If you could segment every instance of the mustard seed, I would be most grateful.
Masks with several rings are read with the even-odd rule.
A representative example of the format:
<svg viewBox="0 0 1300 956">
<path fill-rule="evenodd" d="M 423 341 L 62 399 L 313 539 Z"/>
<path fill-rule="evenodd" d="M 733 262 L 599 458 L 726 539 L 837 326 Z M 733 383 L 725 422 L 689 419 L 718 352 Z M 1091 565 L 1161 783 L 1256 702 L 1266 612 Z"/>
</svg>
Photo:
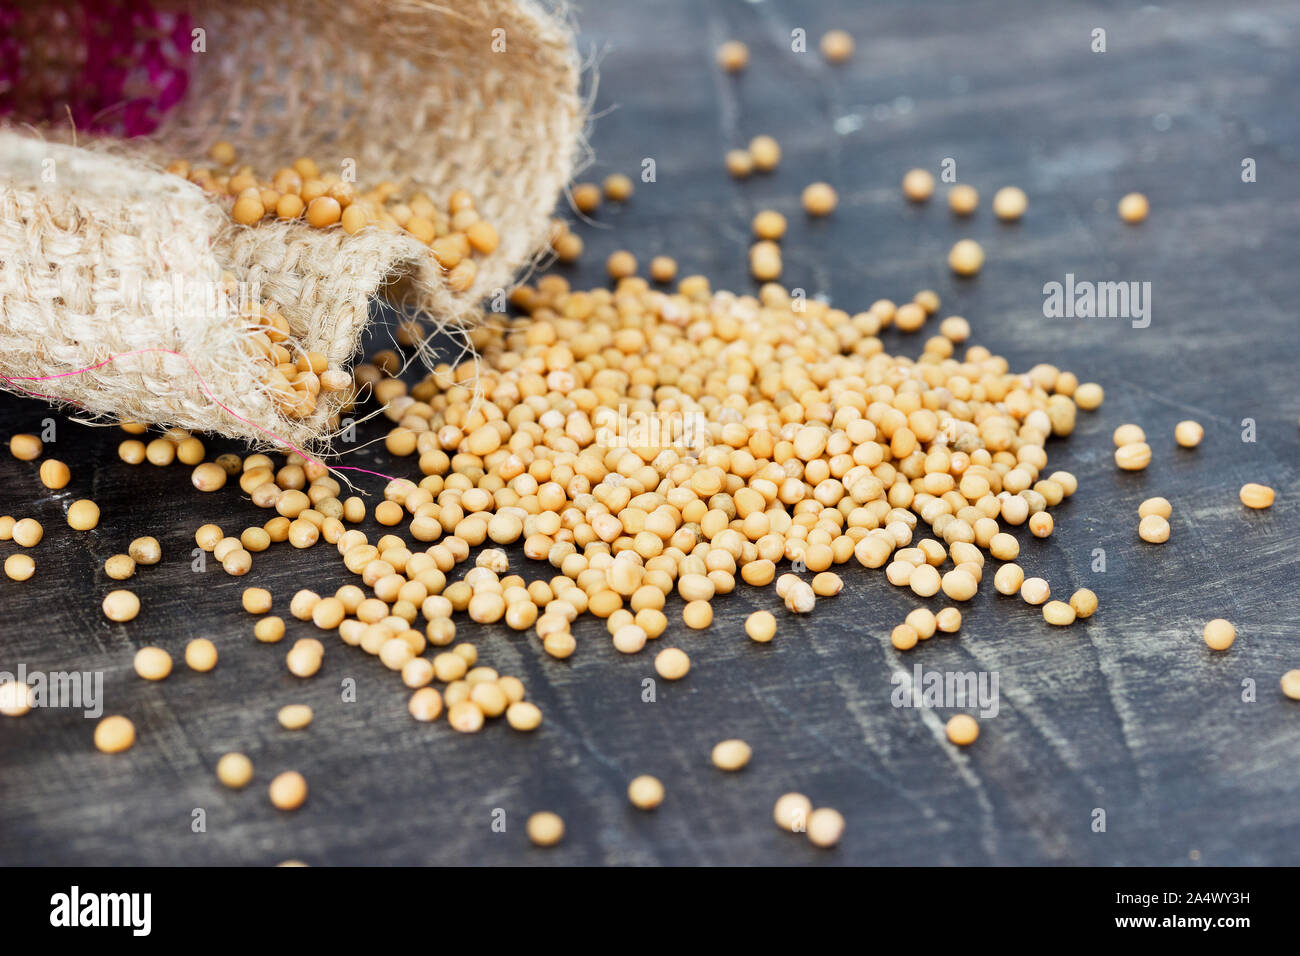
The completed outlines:
<svg viewBox="0 0 1300 956">
<path fill-rule="evenodd" d="M 807 838 L 815 845 L 821 848 L 832 848 L 841 840 L 845 827 L 844 817 L 836 810 L 829 808 L 819 808 L 812 811 L 807 818 Z"/>
<path fill-rule="evenodd" d="M 224 487 L 227 481 L 228 475 L 224 468 L 213 462 L 198 464 L 193 470 L 191 476 L 191 482 L 196 489 L 202 492 L 214 492 Z"/>
<path fill-rule="evenodd" d="M 4 568 L 6 576 L 15 581 L 21 582 L 28 580 L 35 574 L 35 562 L 30 556 L 23 554 L 12 554 L 5 559 Z"/>
<path fill-rule="evenodd" d="M 1158 514 L 1149 514 L 1140 520 L 1138 532 L 1141 539 L 1149 543 L 1161 544 L 1167 541 L 1170 535 L 1170 526 L 1167 519 Z"/>
<path fill-rule="evenodd" d="M 1151 450 L 1148 444 L 1142 441 L 1125 444 L 1115 450 L 1115 462 L 1120 469 L 1128 471 L 1136 471 L 1143 470 L 1149 465 L 1151 458 Z"/>
<path fill-rule="evenodd" d="M 581 183 L 574 186 L 572 190 L 572 198 L 575 206 L 581 213 L 589 215 L 595 212 L 601 203 L 602 196 L 601 191 L 595 183 Z"/>
<path fill-rule="evenodd" d="M 115 622 L 126 622 L 132 620 L 138 615 L 140 608 L 139 598 L 129 590 L 120 589 L 111 591 L 103 599 L 102 608 L 106 617 Z"/>
<path fill-rule="evenodd" d="M 1208 647 L 1216 651 L 1225 651 L 1235 642 L 1236 632 L 1234 626 L 1225 619 L 1213 619 L 1205 625 L 1203 633 L 1204 640 Z"/>
<path fill-rule="evenodd" d="M 1043 605 L 1043 615 L 1046 623 L 1056 626 L 1067 626 L 1074 623 L 1077 615 L 1072 605 L 1060 600 L 1050 601 Z"/>
<path fill-rule="evenodd" d="M 1096 610 L 1098 606 L 1098 599 L 1096 594 L 1089 589 L 1084 588 L 1075 591 L 1071 597 L 1069 603 L 1074 610 L 1078 619 L 1085 619 L 1091 616 Z"/>
<path fill-rule="evenodd" d="M 936 626 L 939 631 L 945 633 L 955 633 L 960 630 L 962 619 L 961 611 L 954 607 L 941 609 L 936 616 Z"/>
<path fill-rule="evenodd" d="M 654 663 L 656 672 L 663 678 L 667 680 L 678 680 L 686 676 L 690 668 L 690 659 L 686 653 L 677 648 L 665 648 L 657 654 Z"/>
<path fill-rule="evenodd" d="M 137 651 L 134 658 L 134 668 L 138 675 L 146 680 L 157 681 L 166 678 L 172 671 L 173 663 L 170 654 L 161 648 L 153 647 L 144 647 Z"/>
<path fill-rule="evenodd" d="M 808 797 L 800 793 L 792 792 L 781 795 L 775 803 L 773 811 L 773 818 L 778 827 L 788 832 L 806 832 L 808 819 L 813 810 L 813 806 Z"/>
<path fill-rule="evenodd" d="M 1050 537 L 1054 529 L 1054 521 L 1051 515 L 1046 511 L 1040 511 L 1030 516 L 1028 526 L 1030 531 L 1035 537 L 1042 538 Z"/>
<path fill-rule="evenodd" d="M 993 197 L 992 206 L 995 216 L 1004 221 L 1015 221 L 1020 219 L 1024 214 L 1027 208 L 1027 196 L 1019 187 L 1009 186 L 998 190 Z"/>
<path fill-rule="evenodd" d="M 75 530 L 81 531 L 93 529 L 98 525 L 100 514 L 100 509 L 94 502 L 87 499 L 80 499 L 70 505 L 67 514 L 67 523 Z"/>
<path fill-rule="evenodd" d="M 32 709 L 34 697 L 31 687 L 24 682 L 10 680 L 0 684 L 0 715 L 12 717 L 18 717 L 27 714 Z"/>
<path fill-rule="evenodd" d="M 948 194 L 949 205 L 952 212 L 959 216 L 968 216 L 973 214 L 978 207 L 979 196 L 978 192 L 974 187 L 964 184 L 959 184 L 952 187 Z"/>
<path fill-rule="evenodd" d="M 1134 192 L 1127 194 L 1121 198 L 1117 207 L 1119 216 L 1125 223 L 1134 224 L 1144 221 L 1147 217 L 1149 212 L 1149 202 L 1143 194 Z"/>
<path fill-rule="evenodd" d="M 752 173 L 754 166 L 753 158 L 748 150 L 732 149 L 725 154 L 724 163 L 728 173 L 734 178 L 741 179 L 746 178 Z"/>
<path fill-rule="evenodd" d="M 935 187 L 934 176 L 927 170 L 917 168 L 907 172 L 902 181 L 902 191 L 908 200 L 918 203 L 928 201 L 933 194 Z"/>
<path fill-rule="evenodd" d="M 609 200 L 617 202 L 625 202 L 632 196 L 634 189 L 633 181 L 624 174 L 614 173 L 606 177 L 602 182 L 605 198 Z"/>
<path fill-rule="evenodd" d="M 720 67 L 727 72 L 732 73 L 742 71 L 749 63 L 749 51 L 747 45 L 740 41 L 730 40 L 720 45 L 716 53 L 716 59 Z"/>
<path fill-rule="evenodd" d="M 101 718 L 94 731 L 94 746 L 103 753 L 112 754 L 119 753 L 130 748 L 135 741 L 135 727 L 128 718 L 118 715 Z"/>
<path fill-rule="evenodd" d="M 815 182 L 804 188 L 801 198 L 802 205 L 808 215 L 819 217 L 829 215 L 836 207 L 838 203 L 838 196 L 835 190 L 828 184 L 824 182 Z"/>
<path fill-rule="evenodd" d="M 128 554 L 137 565 L 149 566 L 157 564 L 161 559 L 161 546 L 157 539 L 151 536 L 143 536 L 132 540 L 128 547 Z"/>
<path fill-rule="evenodd" d="M 652 280 L 658 283 L 667 283 L 673 281 L 677 274 L 678 267 L 676 261 L 670 257 L 661 255 L 653 257 L 649 265 L 649 273 Z"/>
<path fill-rule="evenodd" d="M 761 135 L 752 139 L 749 145 L 749 152 L 755 169 L 765 172 L 769 172 L 775 169 L 779 164 L 781 156 L 781 148 L 776 139 L 767 135 Z"/>
<path fill-rule="evenodd" d="M 891 642 L 894 648 L 901 651 L 906 651 L 915 647 L 919 639 L 917 631 L 911 626 L 907 624 L 899 624 L 892 629 L 891 636 Z"/>
<path fill-rule="evenodd" d="M 282 618 L 275 616 L 269 616 L 258 620 L 254 626 L 254 635 L 259 642 L 266 643 L 278 643 L 285 635 L 285 624 Z"/>
<path fill-rule="evenodd" d="M 631 252 L 624 250 L 617 250 L 607 258 L 606 267 L 609 276 L 614 279 L 621 279 L 635 275 L 637 270 L 637 261 Z"/>
<path fill-rule="evenodd" d="M 542 713 L 536 705 L 530 702 L 520 700 L 511 703 L 506 710 L 506 720 L 513 729 L 525 732 L 535 730 L 540 724 L 542 720 Z"/>
<path fill-rule="evenodd" d="M 563 821 L 557 814 L 547 811 L 533 813 L 528 819 L 526 825 L 526 831 L 531 842 L 540 847 L 550 847 L 556 845 L 562 840 L 565 830 Z"/>
<path fill-rule="evenodd" d="M 443 708 L 442 696 L 437 689 L 430 687 L 422 687 L 414 692 L 408 703 L 408 711 L 415 720 L 422 722 L 430 722 L 436 720 L 442 712 Z"/>
<path fill-rule="evenodd" d="M 25 548 L 35 547 L 43 538 L 44 529 L 40 522 L 31 518 L 23 518 L 13 524 L 11 535 L 14 542 Z"/>
<path fill-rule="evenodd" d="M 39 474 L 41 482 L 48 488 L 55 490 L 62 489 L 69 483 L 71 475 L 68 466 L 61 461 L 54 459 L 47 459 L 40 465 Z"/>
<path fill-rule="evenodd" d="M 716 744 L 712 751 L 711 758 L 715 766 L 726 771 L 738 771 L 747 765 L 752 755 L 752 750 L 747 743 L 739 739 L 727 739 Z"/>
<path fill-rule="evenodd" d="M 984 262 L 984 252 L 981 246 L 975 241 L 971 239 L 961 239 L 949 250 L 948 263 L 952 271 L 959 276 L 968 277 L 976 275 L 980 270 Z"/>
<path fill-rule="evenodd" d="M 853 38 L 848 32 L 841 29 L 832 29 L 823 35 L 820 41 L 820 50 L 824 58 L 829 62 L 838 64 L 846 61 L 853 56 L 855 44 Z"/>
<path fill-rule="evenodd" d="M 1019 566 L 1013 563 L 1008 563 L 999 568 L 994 577 L 994 588 L 1000 594 L 1008 596 L 1018 594 L 1025 580 L 1023 571 Z"/>
<path fill-rule="evenodd" d="M 1032 577 L 1024 580 L 1019 589 L 1020 594 L 1026 603 L 1033 605 L 1041 605 L 1050 598 L 1050 588 L 1047 582 L 1039 577 Z"/>
<path fill-rule="evenodd" d="M 118 447 L 118 456 L 124 463 L 135 465 L 143 463 L 146 459 L 146 448 L 143 442 L 132 439 L 121 442 Z"/>
<path fill-rule="evenodd" d="M 1176 424 L 1174 433 L 1176 442 L 1179 446 L 1186 448 L 1194 448 L 1200 444 L 1204 435 L 1204 428 L 1198 423 L 1191 420 L 1184 420 Z"/>
<path fill-rule="evenodd" d="M 1247 483 L 1240 488 L 1239 497 L 1242 504 L 1249 508 L 1256 509 L 1265 509 L 1271 507 L 1275 499 L 1275 492 L 1273 488 L 1258 483 Z"/>
<path fill-rule="evenodd" d="M 752 221 L 752 228 L 755 235 L 759 239 L 775 241 L 780 239 L 785 235 L 787 227 L 787 220 L 781 213 L 769 209 L 758 212 Z"/>
<path fill-rule="evenodd" d="M 750 614 L 746 619 L 745 628 L 747 635 L 757 643 L 768 643 L 774 638 L 776 631 L 776 619 L 769 611 L 757 611 Z"/>
<path fill-rule="evenodd" d="M 1138 511 L 1139 517 L 1144 518 L 1155 515 L 1168 520 L 1172 513 L 1172 506 L 1166 498 L 1160 497 L 1153 497 L 1143 501 L 1140 505 Z"/>
<path fill-rule="evenodd" d="M 186 664 L 193 670 L 197 672 L 209 672 L 215 667 L 218 659 L 217 649 L 211 640 L 204 638 L 196 638 L 187 643 L 184 654 Z"/>
<path fill-rule="evenodd" d="M 288 705 L 278 710 L 277 719 L 281 726 L 289 730 L 298 730 L 306 728 L 311 722 L 313 717 L 312 707 L 305 705 Z"/>
<path fill-rule="evenodd" d="M 979 737 L 979 726 L 977 721 L 968 714 L 957 714 L 950 718 L 946 725 L 946 733 L 949 739 L 953 744 L 964 747 L 973 743 Z"/>
<path fill-rule="evenodd" d="M 306 800 L 308 795 L 307 783 L 301 774 L 295 771 L 288 771 L 275 776 L 269 786 L 269 795 L 271 803 L 278 809 L 286 811 L 292 811 L 301 807 Z"/>
<path fill-rule="evenodd" d="M 1300 700 L 1300 669 L 1294 669 L 1284 673 L 1281 679 L 1281 687 L 1285 696 L 1293 700 Z"/>
<path fill-rule="evenodd" d="M 219 759 L 216 768 L 217 777 L 222 784 L 231 789 L 241 789 L 249 783 L 253 776 L 253 766 L 251 760 L 242 753 L 232 752 L 224 755 Z"/>
<path fill-rule="evenodd" d="M 650 775 L 639 775 L 629 783 L 627 791 L 629 800 L 636 808 L 647 811 L 657 808 L 663 801 L 665 794 L 664 786 L 658 778 Z"/>
<path fill-rule="evenodd" d="M 453 729 L 461 733 L 476 733 L 482 728 L 484 721 L 484 713 L 476 703 L 466 699 L 450 705 L 448 711 L 448 722 Z"/>
</svg>

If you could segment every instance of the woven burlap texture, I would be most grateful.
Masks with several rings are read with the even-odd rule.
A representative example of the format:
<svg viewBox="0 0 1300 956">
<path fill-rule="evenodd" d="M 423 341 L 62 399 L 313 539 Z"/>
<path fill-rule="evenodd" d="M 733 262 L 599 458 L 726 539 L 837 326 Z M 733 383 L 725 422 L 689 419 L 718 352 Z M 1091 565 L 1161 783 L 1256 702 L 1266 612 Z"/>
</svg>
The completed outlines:
<svg viewBox="0 0 1300 956">
<path fill-rule="evenodd" d="M 249 2 L 199 6 L 191 14 L 208 50 L 194 54 L 189 91 L 153 136 L 70 144 L 68 129 L 0 130 L 0 377 L 0 385 L 69 403 L 87 415 L 184 427 L 258 441 L 310 442 L 326 433 L 338 402 L 326 402 L 300 422 L 282 416 L 249 372 L 239 309 L 215 296 L 225 274 L 269 300 L 305 345 L 341 367 L 355 355 L 375 297 L 382 295 L 445 325 L 473 321 L 482 299 L 497 294 L 544 248 L 551 211 L 579 156 L 584 113 L 579 93 L 579 64 L 563 12 L 525 0 L 462 0 L 446 6 L 402 0 L 317 1 L 280 5 Z M 390 180 L 444 201 L 454 188 L 467 189 L 501 238 L 496 252 L 479 259 L 476 280 L 466 293 L 452 293 L 425 245 L 404 233 L 369 229 L 355 235 L 274 221 L 241 228 L 199 187 L 160 171 L 173 158 L 203 158 L 213 143 L 225 139 L 263 176 L 301 156 L 311 156 L 323 170 L 352 168 L 360 185 Z"/>
</svg>

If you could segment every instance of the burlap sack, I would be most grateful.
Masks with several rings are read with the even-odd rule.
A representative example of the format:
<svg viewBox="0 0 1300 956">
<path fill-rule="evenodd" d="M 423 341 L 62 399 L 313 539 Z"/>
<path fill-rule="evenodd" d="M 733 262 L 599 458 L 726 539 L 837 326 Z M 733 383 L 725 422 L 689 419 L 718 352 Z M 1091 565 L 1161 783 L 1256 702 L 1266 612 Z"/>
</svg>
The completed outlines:
<svg viewBox="0 0 1300 956">
<path fill-rule="evenodd" d="M 339 403 L 327 401 L 301 422 L 282 416 L 248 371 L 238 308 L 212 297 L 226 272 L 270 300 L 309 349 L 321 351 L 336 368 L 353 357 L 376 295 L 384 294 L 443 323 L 464 321 L 543 247 L 555 199 L 572 174 L 584 117 L 578 89 L 580 67 L 563 17 L 528 0 L 460 0 L 445 7 L 413 0 L 314 1 L 277 5 L 249 1 L 196 6 L 191 21 L 206 32 L 207 52 L 195 55 L 187 96 L 149 137 L 61 145 L 67 128 L 0 132 L 0 385 L 74 404 L 85 413 L 204 430 L 265 442 L 274 436 L 299 443 L 321 437 Z M 221 138 L 264 175 L 304 154 L 329 170 L 353 160 L 359 184 L 391 180 L 443 200 L 456 188 L 468 189 L 501 238 L 498 250 L 481 259 L 474 286 L 461 295 L 450 292 L 426 246 L 406 234 L 369 229 L 355 235 L 272 221 L 243 228 L 198 187 L 159 169 L 174 158 L 200 159 Z"/>
</svg>

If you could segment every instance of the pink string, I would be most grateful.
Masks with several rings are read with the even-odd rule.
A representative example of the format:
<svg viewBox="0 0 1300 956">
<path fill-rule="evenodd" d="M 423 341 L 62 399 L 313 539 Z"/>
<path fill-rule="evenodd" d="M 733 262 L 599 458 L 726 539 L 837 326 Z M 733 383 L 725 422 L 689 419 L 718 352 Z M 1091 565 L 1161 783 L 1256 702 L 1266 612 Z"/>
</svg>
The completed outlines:
<svg viewBox="0 0 1300 956">
<path fill-rule="evenodd" d="M 13 377 L 0 375 L 6 381 L 12 383 L 23 381 L 45 381 L 82 374 L 98 369 L 119 359 L 149 353 L 161 353 L 177 357 L 186 363 L 194 374 L 203 392 L 214 404 L 233 417 L 301 456 L 307 461 L 321 466 L 330 471 L 350 470 L 383 478 L 389 481 L 398 481 L 396 477 L 356 466 L 330 466 L 310 455 L 306 451 L 235 412 L 214 396 L 196 366 L 183 353 L 159 347 L 141 349 L 118 354 L 93 365 L 83 368 L 45 376 L 31 376 Z M 30 396 L 59 400 L 54 396 L 48 396 L 17 386 Z"/>
</svg>

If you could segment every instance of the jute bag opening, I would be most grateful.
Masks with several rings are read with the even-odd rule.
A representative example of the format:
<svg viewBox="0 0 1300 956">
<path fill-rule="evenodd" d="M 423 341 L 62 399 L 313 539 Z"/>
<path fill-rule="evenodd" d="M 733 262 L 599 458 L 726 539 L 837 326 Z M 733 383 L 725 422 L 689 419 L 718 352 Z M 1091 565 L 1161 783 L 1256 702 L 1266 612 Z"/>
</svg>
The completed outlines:
<svg viewBox="0 0 1300 956">
<path fill-rule="evenodd" d="M 186 92 L 146 137 L 89 137 L 55 121 L 31 128 L 10 121 L 0 140 L 0 385 L 68 403 L 83 414 L 208 431 L 258 441 L 310 442 L 326 436 L 346 393 L 324 396 L 311 415 L 286 416 L 250 370 L 247 327 L 236 298 L 251 289 L 286 318 L 297 343 L 344 368 L 356 351 L 375 297 L 381 295 L 442 324 L 473 321 L 480 301 L 502 289 L 544 247 L 554 201 L 573 173 L 584 119 L 572 35 L 560 14 L 527 0 L 472 0 L 444 6 L 410 0 L 317 0 L 281 5 L 244 1 L 219 5 L 151 4 L 187 21 L 206 48 L 185 58 Z M 298 221 L 236 225 L 227 204 L 161 167 L 176 159 L 202 161 L 213 144 L 225 139 L 263 176 L 303 155 L 370 185 L 387 180 L 443 201 L 453 190 L 466 189 L 500 238 L 465 291 L 453 291 L 427 245 L 404 231 L 317 229 Z"/>
</svg>

